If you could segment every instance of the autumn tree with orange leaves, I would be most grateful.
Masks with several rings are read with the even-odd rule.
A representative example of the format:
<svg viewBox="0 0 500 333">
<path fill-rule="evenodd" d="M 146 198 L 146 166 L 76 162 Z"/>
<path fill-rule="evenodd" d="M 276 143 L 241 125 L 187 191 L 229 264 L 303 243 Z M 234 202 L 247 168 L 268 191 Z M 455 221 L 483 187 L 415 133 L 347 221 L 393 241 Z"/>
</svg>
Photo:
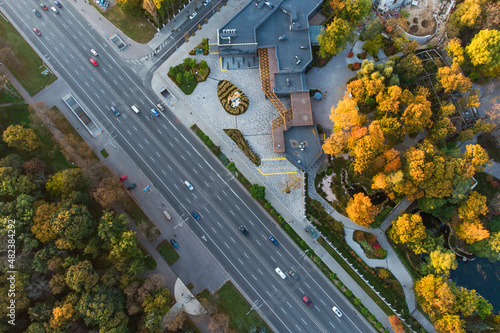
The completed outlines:
<svg viewBox="0 0 500 333">
<path fill-rule="evenodd" d="M 356 193 L 349 201 L 347 205 L 346 210 L 349 218 L 357 224 L 362 226 L 369 227 L 371 223 L 373 223 L 380 209 L 372 204 L 370 198 L 362 193 Z"/>
</svg>

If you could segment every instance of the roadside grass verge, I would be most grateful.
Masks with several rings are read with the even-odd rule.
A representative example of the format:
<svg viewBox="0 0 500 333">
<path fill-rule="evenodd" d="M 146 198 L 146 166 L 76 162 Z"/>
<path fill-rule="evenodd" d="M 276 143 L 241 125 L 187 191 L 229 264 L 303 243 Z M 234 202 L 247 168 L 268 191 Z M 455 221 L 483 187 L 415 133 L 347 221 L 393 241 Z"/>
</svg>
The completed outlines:
<svg viewBox="0 0 500 333">
<path fill-rule="evenodd" d="M 12 84 L 8 81 L 6 90 L 4 90 L 0 92 L 0 104 L 12 103 L 16 103 L 23 102 L 23 99 L 19 96 L 20 97 L 15 96 L 19 94 Z M 12 93 L 8 92 L 11 91 Z"/>
<path fill-rule="evenodd" d="M 0 57 L 2 61 L 31 96 L 33 96 L 45 87 L 55 81 L 57 78 L 54 74 L 42 75 L 41 72 L 46 68 L 39 68 L 43 65 L 43 61 L 13 26 L 2 17 L 0 17 L 0 34 L 2 39 L 5 43 L 5 47 L 9 54 Z M 12 52 L 8 51 L 10 48 Z"/>
<path fill-rule="evenodd" d="M 135 41 L 139 43 L 144 44 L 148 42 L 153 38 L 157 31 L 145 17 L 145 16 L 136 17 L 125 14 L 118 5 L 115 5 L 109 9 L 104 13 L 92 2 L 91 2 L 98 11 L 108 20 L 122 32 L 128 37 Z"/>
<path fill-rule="evenodd" d="M 173 247 L 170 244 L 168 240 L 164 240 L 156 248 L 160 254 L 162 256 L 169 266 L 176 262 L 180 257 Z"/>
</svg>

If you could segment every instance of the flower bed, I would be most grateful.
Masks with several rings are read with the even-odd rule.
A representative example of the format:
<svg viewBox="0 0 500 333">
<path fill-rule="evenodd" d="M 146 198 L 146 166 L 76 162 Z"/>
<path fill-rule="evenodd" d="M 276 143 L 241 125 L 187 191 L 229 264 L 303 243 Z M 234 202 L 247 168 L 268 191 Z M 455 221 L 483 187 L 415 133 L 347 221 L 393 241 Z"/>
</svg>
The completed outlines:
<svg viewBox="0 0 500 333">
<path fill-rule="evenodd" d="M 363 247 L 366 257 L 372 259 L 383 259 L 387 257 L 387 251 L 382 248 L 378 242 L 376 235 L 359 230 L 355 230 L 353 236 L 353 240 L 355 241 Z"/>
<path fill-rule="evenodd" d="M 219 99 L 222 105 L 227 112 L 233 115 L 239 115 L 244 113 L 248 108 L 249 104 L 249 100 L 247 96 L 231 82 L 226 80 L 221 80 L 217 87 L 217 91 Z"/>
<path fill-rule="evenodd" d="M 248 145 L 248 144 L 243 135 L 238 129 L 223 129 L 226 134 L 232 139 L 245 154 L 256 166 L 260 166 L 261 162 L 260 158 L 254 153 Z"/>
</svg>

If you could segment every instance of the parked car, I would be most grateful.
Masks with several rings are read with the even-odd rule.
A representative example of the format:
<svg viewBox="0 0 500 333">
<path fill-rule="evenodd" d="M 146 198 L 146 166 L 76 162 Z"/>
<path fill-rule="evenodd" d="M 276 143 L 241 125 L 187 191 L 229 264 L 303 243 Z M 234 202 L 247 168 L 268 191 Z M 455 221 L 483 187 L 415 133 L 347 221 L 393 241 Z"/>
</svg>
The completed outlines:
<svg viewBox="0 0 500 333">
<path fill-rule="evenodd" d="M 33 12 L 36 17 L 41 18 L 41 15 L 39 11 L 35 9 L 34 8 Z"/>
<path fill-rule="evenodd" d="M 98 56 L 99 55 L 97 51 L 95 49 L 91 49 L 90 51 L 94 56 Z"/>
<path fill-rule="evenodd" d="M 191 214 L 193 217 L 194 218 L 197 220 L 199 220 L 199 215 L 193 210 L 192 209 Z"/>
<path fill-rule="evenodd" d="M 98 66 L 98 64 L 96 60 L 92 58 L 91 57 L 90 61 L 93 65 L 94 66 Z"/>
<path fill-rule="evenodd" d="M 275 270 L 278 275 L 283 279 L 286 279 L 286 275 L 283 273 L 279 267 L 278 266 Z"/>
<path fill-rule="evenodd" d="M 33 28 L 33 32 L 37 35 L 35 36 L 40 36 L 41 34 L 40 30 L 36 28 Z"/>
<path fill-rule="evenodd" d="M 289 273 L 295 280 L 298 280 L 299 278 L 299 276 L 292 270 L 290 270 Z"/>
<path fill-rule="evenodd" d="M 162 112 L 164 112 L 164 108 L 162 104 L 158 104 L 156 105 L 158 109 Z"/>
<path fill-rule="evenodd" d="M 189 19 L 191 19 L 191 20 L 195 17 L 197 16 L 197 12 L 193 12 L 190 16 L 189 14 Z"/>
<path fill-rule="evenodd" d="M 211 0 L 207 0 L 203 2 L 203 5 L 206 6 L 211 3 Z"/>
<path fill-rule="evenodd" d="M 119 178 L 120 183 L 121 182 L 122 182 L 129 177 L 125 174 L 123 175 Z"/>
<path fill-rule="evenodd" d="M 277 246 L 279 245 L 278 241 L 273 237 L 275 236 L 270 236 L 269 238 L 271 242 L 272 242 Z"/>
<path fill-rule="evenodd" d="M 179 247 L 178 243 L 174 240 L 173 239 L 169 242 L 171 242 L 172 246 L 176 249 L 180 248 Z"/>
<path fill-rule="evenodd" d="M 189 189 L 189 190 L 193 191 L 194 189 L 194 188 L 190 183 L 189 181 L 185 180 L 184 183 Z"/>
<path fill-rule="evenodd" d="M 132 190 L 136 188 L 136 184 L 134 183 L 128 187 L 127 190 Z"/>
<path fill-rule="evenodd" d="M 46 4 L 44 3 L 40 3 L 40 7 L 44 10 L 48 10 L 48 8 Z"/>
<path fill-rule="evenodd" d="M 54 3 L 57 7 L 62 8 L 62 6 L 60 2 L 58 1 L 54 1 Z"/>
<path fill-rule="evenodd" d="M 342 317 L 342 314 L 340 310 L 335 306 L 333 308 L 332 306 L 332 310 L 338 317 Z"/>
<path fill-rule="evenodd" d="M 120 113 L 115 107 L 111 106 L 110 108 L 112 111 L 116 116 L 120 116 Z"/>
<path fill-rule="evenodd" d="M 309 233 L 311 237 L 316 238 L 317 238 L 317 235 L 314 229 L 310 226 L 306 226 L 305 229 L 305 231 Z"/>
<path fill-rule="evenodd" d="M 308 297 L 304 296 L 303 299 L 303 300 L 307 305 L 311 307 L 312 306 L 312 302 L 310 301 Z"/>
<path fill-rule="evenodd" d="M 243 225 L 239 227 L 239 229 L 245 236 L 249 236 L 247 235 L 249 234 L 246 228 L 245 228 Z"/>
<path fill-rule="evenodd" d="M 157 117 L 159 116 L 159 114 L 154 108 L 152 109 L 151 110 L 152 114 Z"/>
</svg>

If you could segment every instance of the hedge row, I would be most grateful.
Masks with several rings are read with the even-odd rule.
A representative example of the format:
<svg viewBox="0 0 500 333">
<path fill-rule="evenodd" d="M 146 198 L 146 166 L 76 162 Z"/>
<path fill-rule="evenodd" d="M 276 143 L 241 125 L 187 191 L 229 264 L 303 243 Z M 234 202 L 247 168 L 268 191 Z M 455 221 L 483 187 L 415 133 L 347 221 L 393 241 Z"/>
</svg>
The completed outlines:
<svg viewBox="0 0 500 333">
<path fill-rule="evenodd" d="M 261 162 L 260 158 L 254 153 L 248 145 L 248 144 L 243 135 L 238 129 L 223 129 L 226 134 L 232 139 L 245 154 L 256 166 L 260 166 Z"/>
</svg>

